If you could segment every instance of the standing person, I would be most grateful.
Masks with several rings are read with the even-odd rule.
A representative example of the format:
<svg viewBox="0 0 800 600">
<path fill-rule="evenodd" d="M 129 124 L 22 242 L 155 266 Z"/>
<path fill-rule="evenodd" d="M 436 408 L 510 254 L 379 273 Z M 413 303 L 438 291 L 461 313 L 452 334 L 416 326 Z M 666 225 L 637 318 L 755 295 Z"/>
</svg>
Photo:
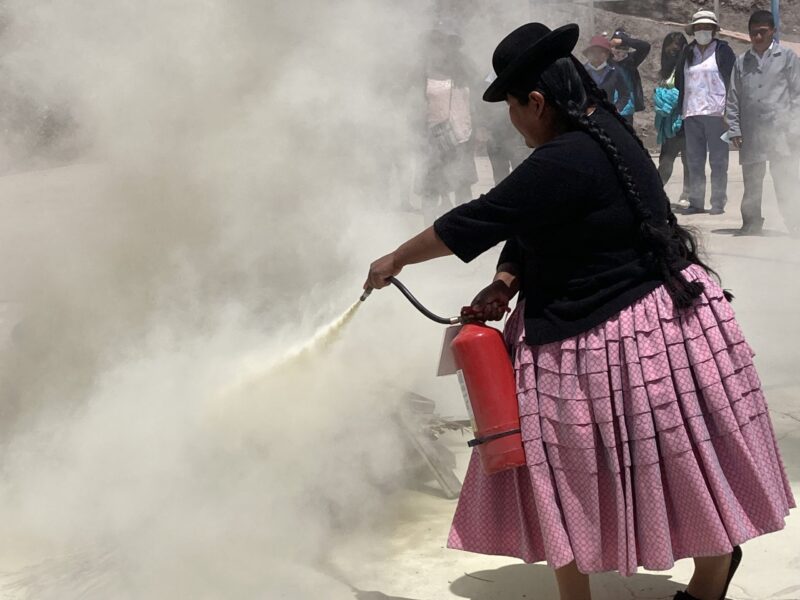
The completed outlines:
<svg viewBox="0 0 800 600">
<path fill-rule="evenodd" d="M 720 28 L 714 11 L 703 10 L 695 13 L 686 31 L 695 38 L 684 50 L 677 72 L 676 85 L 679 91 L 686 138 L 686 154 L 689 170 L 690 187 L 689 206 L 683 213 L 688 214 L 705 213 L 706 164 L 707 158 L 711 168 L 711 214 L 723 214 L 727 201 L 727 189 L 729 158 L 729 144 L 720 138 L 728 130 L 724 119 L 727 93 L 734 63 L 736 59 L 734 52 L 726 42 L 714 38 Z"/>
<path fill-rule="evenodd" d="M 674 597 L 682 600 L 723 598 L 742 556 L 740 543 L 780 528 L 794 503 L 752 357 L 726 296 L 695 252 L 696 239 L 675 220 L 653 162 L 632 129 L 605 98 L 571 53 L 580 35 L 575 24 L 553 30 L 535 22 L 516 29 L 499 44 L 492 57 L 497 78 L 484 94 L 484 101 L 509 103 L 509 118 L 535 152 L 495 188 L 479 198 L 448 212 L 429 228 L 371 264 L 365 288 L 382 288 L 406 266 L 452 254 L 468 262 L 502 241 L 506 244 L 493 282 L 476 296 L 469 311 L 484 319 L 500 319 L 518 290 L 525 294 L 505 326 L 515 371 L 526 465 L 489 476 L 482 471 L 477 453 L 473 452 L 447 546 L 475 552 L 519 557 L 527 562 L 546 561 L 553 566 L 562 600 L 590 600 L 589 573 L 616 570 L 629 575 L 639 567 L 668 570 L 678 558 L 695 556 L 695 572 L 687 588 Z"/>
<path fill-rule="evenodd" d="M 497 106 L 487 105 L 477 112 L 482 116 L 482 126 L 479 130 L 486 143 L 487 154 L 491 165 L 494 183 L 498 184 L 526 159 L 531 150 L 525 146 L 524 141 L 508 120 L 505 110 L 498 110 Z M 486 83 L 490 83 L 496 78 L 492 72 L 486 79 Z"/>
<path fill-rule="evenodd" d="M 768 161 L 778 202 L 785 224 L 792 235 L 800 235 L 800 216 L 796 197 L 799 187 L 797 152 L 800 129 L 800 60 L 791 49 L 781 46 L 774 40 L 775 24 L 772 13 L 761 10 L 752 14 L 749 21 L 749 33 L 753 47 L 737 58 L 727 105 L 727 117 L 732 144 L 739 149 L 739 159 L 742 166 L 744 179 L 744 193 L 741 208 L 743 223 L 738 235 L 761 235 L 764 220 L 761 211 L 763 183 Z"/>
<path fill-rule="evenodd" d="M 596 35 L 591 38 L 589 46 L 582 53 L 589 59 L 584 65 L 597 87 L 605 92 L 610 102 L 614 104 L 618 112 L 623 115 L 627 113 L 632 114 L 634 103 L 630 86 L 624 75 L 611 61 L 613 47 L 608 39 L 601 35 Z"/>
<path fill-rule="evenodd" d="M 686 157 L 686 141 L 681 114 L 681 106 L 679 100 L 679 92 L 676 87 L 676 73 L 680 55 L 688 43 L 682 32 L 670 32 L 664 39 L 661 52 L 660 81 L 654 92 L 655 126 L 657 133 L 657 142 L 660 148 L 658 171 L 665 186 L 672 176 L 675 160 L 680 155 L 683 168 L 683 189 L 678 202 L 679 207 L 686 209 L 689 205 L 689 175 Z"/>
<path fill-rule="evenodd" d="M 376 89 L 380 91 L 382 100 L 387 109 L 387 118 L 381 123 L 382 129 L 379 136 L 381 151 L 370 153 L 367 165 L 373 177 L 376 195 L 384 198 L 387 207 L 408 212 L 420 212 L 410 203 L 414 190 L 414 163 L 417 153 L 417 139 L 414 125 L 420 121 L 419 115 L 422 111 L 419 91 L 420 69 L 409 64 L 407 69 L 388 70 L 377 74 Z M 362 140 L 367 147 L 375 143 L 374 138 Z"/>
<path fill-rule="evenodd" d="M 632 126 L 635 112 L 645 111 L 645 102 L 641 76 L 639 72 L 639 68 L 649 55 L 652 45 L 646 41 L 637 39 L 629 35 L 623 27 L 619 27 L 614 33 L 611 40 L 613 62 L 616 67 L 621 70 L 627 81 L 631 90 L 633 102 L 627 113 L 622 113 Z"/>
<path fill-rule="evenodd" d="M 439 23 L 432 33 L 430 48 L 426 59 L 424 84 L 426 104 L 425 119 L 425 137 L 423 159 L 418 169 L 417 191 L 421 197 L 423 217 L 426 224 L 432 223 L 436 216 L 453 206 L 449 194 L 454 193 L 456 205 L 467 201 L 472 197 L 471 186 L 478 181 L 472 141 L 473 128 L 472 101 L 470 90 L 477 78 L 469 60 L 460 50 L 462 39 L 447 23 Z"/>
</svg>

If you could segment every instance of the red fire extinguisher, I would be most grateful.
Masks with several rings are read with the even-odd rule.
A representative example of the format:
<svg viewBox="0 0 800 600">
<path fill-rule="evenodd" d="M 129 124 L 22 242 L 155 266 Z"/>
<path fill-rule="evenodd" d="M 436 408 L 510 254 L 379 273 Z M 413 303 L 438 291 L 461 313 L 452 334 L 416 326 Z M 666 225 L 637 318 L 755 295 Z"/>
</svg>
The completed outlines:
<svg viewBox="0 0 800 600">
<path fill-rule="evenodd" d="M 514 372 L 510 357 L 501 332 L 484 324 L 469 323 L 462 326 L 450 344 L 450 348 L 472 423 L 475 437 L 467 443 L 471 447 L 477 447 L 483 470 L 489 474 L 526 465 L 521 436 L 519 413 Z M 430 319 L 443 324 L 454 325 L 462 323 L 461 317 L 445 318 L 436 315 L 423 306 L 397 278 L 392 277 L 388 280 L 396 286 L 417 309 Z M 367 290 L 360 300 L 365 300 L 371 290 Z"/>
<path fill-rule="evenodd" d="M 469 408 L 476 438 L 467 443 L 471 447 L 477 447 L 483 469 L 488 474 L 525 465 L 525 456 L 522 444 L 519 413 L 514 372 L 502 334 L 497 329 L 481 324 L 465 324 L 450 345 L 458 371 L 459 380 Z"/>
</svg>

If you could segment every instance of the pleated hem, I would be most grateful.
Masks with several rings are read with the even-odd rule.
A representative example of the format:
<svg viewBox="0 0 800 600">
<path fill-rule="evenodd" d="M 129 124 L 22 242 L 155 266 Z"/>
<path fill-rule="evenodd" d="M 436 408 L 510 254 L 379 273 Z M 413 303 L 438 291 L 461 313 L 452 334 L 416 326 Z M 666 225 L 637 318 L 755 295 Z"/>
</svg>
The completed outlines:
<svg viewBox="0 0 800 600">
<path fill-rule="evenodd" d="M 579 572 L 587 575 L 611 572 L 618 572 L 622 575 L 628 577 L 637 574 L 639 569 L 655 572 L 670 571 L 678 561 L 690 558 L 718 556 L 731 553 L 734 546 L 740 546 L 751 540 L 761 536 L 780 531 L 786 527 L 783 519 L 780 524 L 770 529 L 762 531 L 748 538 L 707 550 L 703 553 L 674 555 L 671 561 L 666 563 L 638 564 L 635 569 L 627 572 L 619 570 L 617 565 L 611 565 L 607 567 L 585 567 L 578 562 L 576 566 Z M 546 556 L 524 556 L 516 551 L 485 547 L 472 546 L 468 547 L 456 544 L 448 540 L 446 548 L 490 556 L 502 556 L 521 560 L 527 564 L 545 563 L 549 568 L 556 569 L 564 567 L 575 561 L 574 555 L 562 558 L 556 562 L 550 562 Z M 790 515 L 787 510 L 786 516 Z"/>
<path fill-rule="evenodd" d="M 453 522 L 448 547 L 473 552 L 517 557 L 528 563 L 544 561 L 557 568 L 575 561 L 582 572 L 665 570 L 683 557 L 721 555 L 747 540 L 782 529 L 789 510 L 795 505 L 750 349 L 720 288 L 699 266 L 686 269 L 686 277 L 704 282 L 705 292 L 692 308 L 679 313 L 662 286 L 594 329 L 566 340 L 532 347 L 524 342 L 523 306 L 518 306 L 504 332 L 513 353 L 526 466 L 487 477 L 473 454 Z"/>
</svg>

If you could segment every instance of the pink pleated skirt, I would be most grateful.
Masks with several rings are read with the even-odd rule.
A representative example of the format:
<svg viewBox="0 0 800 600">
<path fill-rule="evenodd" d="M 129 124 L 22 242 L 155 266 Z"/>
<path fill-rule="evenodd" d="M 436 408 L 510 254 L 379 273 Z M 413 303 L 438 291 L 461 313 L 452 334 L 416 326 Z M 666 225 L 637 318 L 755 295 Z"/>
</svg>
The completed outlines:
<svg viewBox="0 0 800 600">
<path fill-rule="evenodd" d="M 705 293 L 691 309 L 678 313 L 663 285 L 596 328 L 562 341 L 532 347 L 524 342 L 523 306 L 518 306 L 506 325 L 506 337 L 513 350 L 526 466 L 489 476 L 483 474 L 477 454 L 473 452 L 448 540 L 448 547 L 485 554 L 512 556 L 530 563 L 544 561 L 556 569 L 575 561 L 581 573 L 614 571 L 630 576 L 640 566 L 650 570 L 667 570 L 680 558 L 726 554 L 750 538 L 783 529 L 786 515 L 795 505 L 750 349 L 719 286 L 700 267 L 692 266 L 684 274 L 705 284 Z"/>
</svg>

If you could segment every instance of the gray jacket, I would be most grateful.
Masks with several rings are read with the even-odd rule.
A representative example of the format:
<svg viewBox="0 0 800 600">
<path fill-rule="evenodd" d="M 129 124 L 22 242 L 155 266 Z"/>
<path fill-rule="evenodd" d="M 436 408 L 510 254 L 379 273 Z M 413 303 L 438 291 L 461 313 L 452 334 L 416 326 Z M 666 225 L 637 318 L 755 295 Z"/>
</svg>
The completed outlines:
<svg viewBox="0 0 800 600">
<path fill-rule="evenodd" d="M 800 148 L 800 60 L 792 50 L 777 43 L 763 55 L 761 66 L 756 55 L 750 50 L 739 56 L 736 61 L 727 100 L 726 115 L 730 137 L 742 136 L 742 147 L 740 151 L 740 163 L 744 164 L 767 161 L 777 157 L 788 157 L 794 149 Z"/>
</svg>

